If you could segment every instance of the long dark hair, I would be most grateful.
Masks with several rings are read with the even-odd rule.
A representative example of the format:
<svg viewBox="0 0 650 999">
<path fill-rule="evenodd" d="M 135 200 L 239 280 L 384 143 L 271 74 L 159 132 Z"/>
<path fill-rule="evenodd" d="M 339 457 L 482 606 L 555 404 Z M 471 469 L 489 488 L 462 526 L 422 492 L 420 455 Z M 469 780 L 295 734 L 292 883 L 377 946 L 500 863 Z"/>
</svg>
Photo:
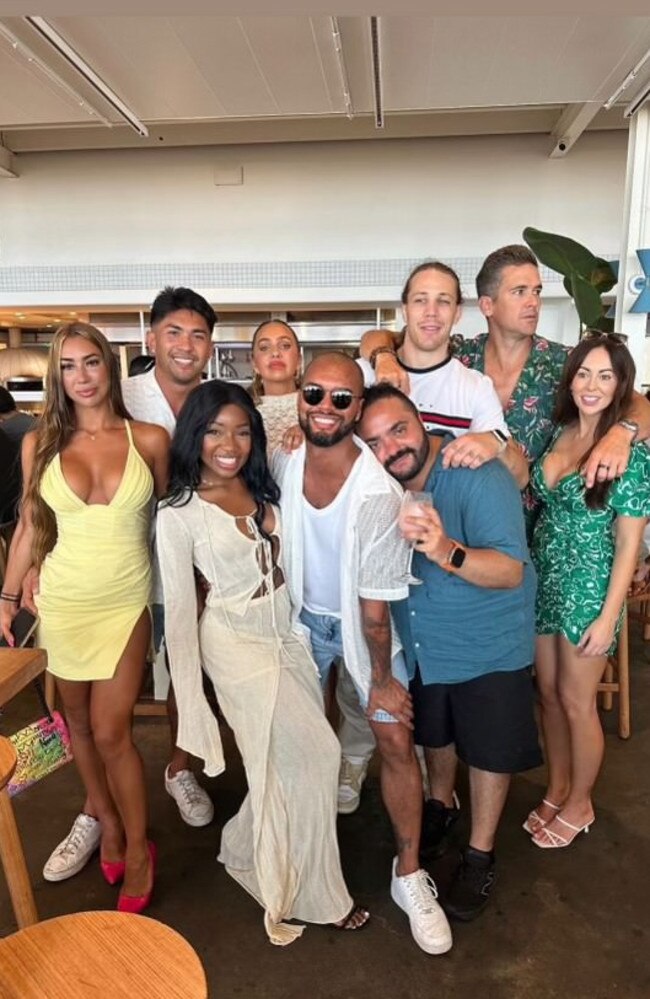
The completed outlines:
<svg viewBox="0 0 650 999">
<path fill-rule="evenodd" d="M 247 414 L 251 431 L 251 453 L 241 472 L 242 477 L 256 504 L 255 521 L 262 534 L 266 535 L 262 528 L 266 503 L 278 503 L 280 491 L 269 471 L 266 455 L 266 437 L 262 420 L 248 393 L 241 386 L 218 380 L 211 380 L 203 383 L 191 391 L 179 414 L 170 452 L 170 477 L 168 490 L 161 505 L 184 506 L 199 486 L 201 475 L 201 452 L 205 433 L 223 407 L 235 404 Z"/>
<path fill-rule="evenodd" d="M 617 382 L 611 403 L 600 415 L 596 428 L 593 442 L 579 460 L 578 471 L 584 468 L 594 448 L 617 421 L 624 417 L 631 405 L 635 375 L 634 361 L 621 338 L 617 334 L 612 335 L 589 330 L 569 355 L 565 364 L 557 394 L 554 417 L 556 424 L 570 424 L 578 420 L 578 410 L 571 394 L 571 384 L 588 354 L 596 348 L 603 347 L 608 353 Z M 586 490 L 585 499 L 588 507 L 595 509 L 603 507 L 611 482 L 596 482 L 591 489 Z"/>
</svg>

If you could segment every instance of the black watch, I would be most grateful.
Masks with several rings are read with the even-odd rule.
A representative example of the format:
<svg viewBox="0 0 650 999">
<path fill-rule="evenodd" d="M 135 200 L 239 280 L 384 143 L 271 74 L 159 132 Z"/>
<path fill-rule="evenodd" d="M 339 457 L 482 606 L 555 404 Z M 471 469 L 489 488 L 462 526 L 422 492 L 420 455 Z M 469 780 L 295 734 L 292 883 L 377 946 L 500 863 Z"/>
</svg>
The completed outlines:
<svg viewBox="0 0 650 999">
<path fill-rule="evenodd" d="M 445 564 L 450 566 L 455 569 L 460 569 L 464 563 L 466 556 L 466 550 L 461 546 L 452 541 L 452 544 L 445 560 Z"/>
</svg>

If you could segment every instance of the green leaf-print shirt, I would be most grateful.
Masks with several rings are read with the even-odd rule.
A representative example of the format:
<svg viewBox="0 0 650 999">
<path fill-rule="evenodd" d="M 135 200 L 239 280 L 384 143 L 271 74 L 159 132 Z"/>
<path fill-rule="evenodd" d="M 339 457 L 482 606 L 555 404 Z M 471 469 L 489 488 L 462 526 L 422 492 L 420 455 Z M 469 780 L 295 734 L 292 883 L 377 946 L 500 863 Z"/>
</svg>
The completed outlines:
<svg viewBox="0 0 650 999">
<path fill-rule="evenodd" d="M 509 430 L 517 442 L 523 446 L 526 456 L 530 462 L 537 460 L 549 445 L 555 428 L 552 420 L 556 394 L 566 359 L 570 348 L 534 334 L 530 353 L 505 412 L 505 417 Z M 454 354 L 467 366 L 485 373 L 485 349 L 488 333 L 469 339 L 454 338 Z M 528 486 L 522 494 L 527 530 L 530 539 L 537 509 L 537 504 Z"/>
</svg>

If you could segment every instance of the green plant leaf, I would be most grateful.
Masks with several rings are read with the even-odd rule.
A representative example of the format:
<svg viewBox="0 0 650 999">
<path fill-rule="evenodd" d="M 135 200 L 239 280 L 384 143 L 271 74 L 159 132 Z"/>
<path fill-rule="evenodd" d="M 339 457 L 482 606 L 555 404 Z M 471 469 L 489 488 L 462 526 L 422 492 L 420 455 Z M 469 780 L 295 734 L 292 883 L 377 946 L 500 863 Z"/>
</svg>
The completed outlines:
<svg viewBox="0 0 650 999">
<path fill-rule="evenodd" d="M 601 258 L 596 258 L 596 267 L 591 275 L 591 282 L 600 294 L 606 293 L 616 286 L 617 282 L 617 276 L 609 262 Z"/>
<path fill-rule="evenodd" d="M 542 263 L 561 274 L 570 277 L 574 271 L 588 281 L 593 271 L 597 270 L 599 262 L 592 252 L 582 245 L 567 237 L 557 234 L 545 232 L 531 227 L 526 227 L 522 234 L 524 240 Z"/>
<path fill-rule="evenodd" d="M 603 308 L 599 293 L 593 285 L 579 274 L 575 273 L 571 276 L 572 294 L 580 320 L 586 327 L 595 327 L 603 315 Z"/>
<path fill-rule="evenodd" d="M 615 324 L 614 318 L 603 314 L 594 325 L 595 328 L 603 332 L 614 332 Z"/>
</svg>

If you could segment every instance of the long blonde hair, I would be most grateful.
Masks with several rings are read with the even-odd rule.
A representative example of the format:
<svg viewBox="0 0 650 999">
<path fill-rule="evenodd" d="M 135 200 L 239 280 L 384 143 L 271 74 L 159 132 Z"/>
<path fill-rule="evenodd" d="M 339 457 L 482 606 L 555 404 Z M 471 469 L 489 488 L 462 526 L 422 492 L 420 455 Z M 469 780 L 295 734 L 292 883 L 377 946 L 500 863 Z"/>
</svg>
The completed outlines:
<svg viewBox="0 0 650 999">
<path fill-rule="evenodd" d="M 61 356 L 64 342 L 71 337 L 80 337 L 98 349 L 109 373 L 109 404 L 113 414 L 126 419 L 131 419 L 122 397 L 118 362 L 103 334 L 92 325 L 81 322 L 72 322 L 58 328 L 52 341 L 45 380 L 45 404 L 36 428 L 36 444 L 32 470 L 25 494 L 25 500 L 29 504 L 34 528 L 33 561 L 38 568 L 47 554 L 54 546 L 57 536 L 56 521 L 53 511 L 44 501 L 40 492 L 41 481 L 46 468 L 56 455 L 62 451 L 69 442 L 76 428 L 74 405 L 64 392 L 61 368 Z"/>
<path fill-rule="evenodd" d="M 278 325 L 284 327 L 293 339 L 298 350 L 299 356 L 299 362 L 295 377 L 296 388 L 300 387 L 302 374 L 301 370 L 302 366 L 302 356 L 300 342 L 294 329 L 286 322 L 280 319 L 268 319 L 260 323 L 254 332 L 251 343 L 251 358 L 254 350 L 258 336 L 264 328 L 270 325 Z M 254 370 L 252 382 L 249 390 L 255 404 L 258 405 L 265 393 L 264 392 L 263 380 L 258 372 Z"/>
</svg>

